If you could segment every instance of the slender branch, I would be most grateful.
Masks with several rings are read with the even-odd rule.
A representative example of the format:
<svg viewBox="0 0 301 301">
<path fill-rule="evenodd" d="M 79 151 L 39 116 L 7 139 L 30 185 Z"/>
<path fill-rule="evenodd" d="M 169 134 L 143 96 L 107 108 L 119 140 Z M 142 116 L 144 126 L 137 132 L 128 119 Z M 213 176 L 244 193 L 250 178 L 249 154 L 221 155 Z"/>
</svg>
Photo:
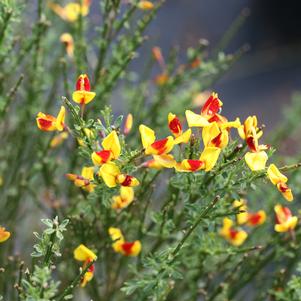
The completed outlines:
<svg viewBox="0 0 301 301">
<path fill-rule="evenodd" d="M 71 283 L 63 292 L 62 294 L 58 296 L 54 296 L 51 300 L 55 300 L 60 301 L 64 300 L 64 297 L 71 293 L 74 288 L 79 284 L 81 279 L 82 279 L 85 274 L 94 263 L 96 261 L 91 261 L 81 272 Z"/>
<path fill-rule="evenodd" d="M 197 227 L 200 223 L 207 215 L 210 211 L 220 199 L 220 196 L 216 196 L 212 202 L 202 211 L 199 217 L 195 222 L 188 230 L 184 236 L 178 244 L 172 253 L 172 258 L 170 263 L 173 262 L 176 256 L 183 246 L 185 242 Z"/>
</svg>

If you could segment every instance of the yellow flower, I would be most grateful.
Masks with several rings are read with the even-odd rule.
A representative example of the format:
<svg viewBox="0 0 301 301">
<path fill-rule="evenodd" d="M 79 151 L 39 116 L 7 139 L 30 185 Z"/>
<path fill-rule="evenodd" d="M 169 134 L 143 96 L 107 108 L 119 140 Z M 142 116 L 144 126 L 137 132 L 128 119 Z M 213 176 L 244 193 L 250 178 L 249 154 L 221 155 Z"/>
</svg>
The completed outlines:
<svg viewBox="0 0 301 301">
<path fill-rule="evenodd" d="M 9 238 L 11 235 L 11 233 L 7 231 L 6 230 L 4 227 L 0 227 L 0 243 L 4 242 L 9 239 Z"/>
<path fill-rule="evenodd" d="M 131 187 L 121 186 L 119 195 L 113 196 L 113 199 L 112 208 L 117 210 L 125 208 L 131 204 L 133 202 L 134 198 L 134 189 Z"/>
<path fill-rule="evenodd" d="M 243 244 L 246 239 L 248 235 L 244 230 L 237 229 L 233 228 L 233 224 L 234 224 L 232 220 L 228 218 L 224 218 L 223 222 L 223 226 L 220 230 L 220 235 L 225 238 L 228 242 L 235 246 L 239 246 Z"/>
<path fill-rule="evenodd" d="M 153 161 L 152 166 L 149 166 L 150 164 L 150 162 L 148 166 L 148 167 L 155 168 L 159 169 L 160 167 L 171 168 L 175 167 L 176 163 L 175 159 L 174 159 L 173 155 L 169 154 L 164 154 L 162 155 L 153 155 Z"/>
<path fill-rule="evenodd" d="M 96 254 L 84 245 L 82 244 L 80 244 L 74 251 L 74 258 L 79 261 L 83 261 L 84 262 L 83 267 L 84 270 L 91 262 L 96 260 L 97 258 Z M 88 269 L 81 280 L 81 287 L 84 287 L 87 283 L 88 282 L 92 280 L 94 275 L 94 272 L 95 268 L 93 263 Z"/>
<path fill-rule="evenodd" d="M 116 177 L 120 174 L 120 170 L 117 165 L 113 162 L 109 162 L 102 165 L 99 170 L 99 174 L 102 178 L 106 185 L 111 188 L 116 186 L 117 184 Z"/>
<path fill-rule="evenodd" d="M 155 132 L 151 129 L 148 127 L 144 125 L 140 125 L 139 128 L 140 133 L 143 146 L 145 149 L 145 154 L 148 155 L 158 155 L 167 154 L 173 149 L 174 145 L 174 139 L 171 135 L 165 138 L 160 140 L 156 140 Z"/>
<path fill-rule="evenodd" d="M 185 113 L 187 121 L 189 127 L 204 127 L 208 125 L 209 125 L 209 123 L 207 119 L 201 115 L 199 114 L 197 114 L 189 110 L 186 110 Z"/>
<path fill-rule="evenodd" d="M 70 180 L 74 182 L 74 185 L 81 188 L 89 193 L 94 191 L 96 185 L 92 183 L 94 179 L 94 168 L 92 167 L 83 167 L 81 173 L 81 175 L 73 174 L 66 174 L 66 177 Z"/>
<path fill-rule="evenodd" d="M 175 114 L 169 113 L 168 116 L 168 125 L 171 132 L 175 137 L 174 144 L 186 143 L 190 140 L 191 134 L 191 129 L 189 129 L 184 132 L 183 132 L 181 123 L 177 116 Z"/>
<path fill-rule="evenodd" d="M 132 187 L 139 185 L 139 182 L 135 177 L 121 173 L 119 167 L 113 162 L 109 162 L 102 165 L 99 170 L 99 176 L 101 176 L 103 180 L 108 187 L 112 188 L 117 186 L 117 184 L 120 184 L 121 186 Z"/>
<path fill-rule="evenodd" d="M 244 212 L 238 213 L 236 216 L 237 222 L 239 225 L 243 225 L 243 224 L 247 223 L 248 219 L 248 214 L 247 209 L 248 211 L 247 205 L 245 200 L 241 199 L 242 200 L 235 200 L 233 203 L 233 207 L 235 208 L 239 208 L 239 210 L 244 211 L 246 212 Z"/>
<path fill-rule="evenodd" d="M 91 156 L 94 165 L 101 165 L 115 159 L 119 158 L 121 152 L 121 148 L 118 136 L 115 130 L 108 135 L 108 136 L 103 139 L 102 144 L 103 150 L 97 152 L 93 152 Z"/>
<path fill-rule="evenodd" d="M 247 164 L 252 171 L 259 171 L 264 169 L 266 165 L 267 159 L 268 161 L 268 156 L 265 151 L 262 151 L 258 152 L 254 152 L 256 153 L 248 152 L 245 155 L 245 160 Z"/>
<path fill-rule="evenodd" d="M 129 134 L 132 128 L 133 124 L 133 116 L 130 112 L 130 114 L 128 114 L 125 122 L 124 129 L 124 134 L 127 135 Z"/>
<path fill-rule="evenodd" d="M 248 136 L 252 133 L 254 127 L 255 130 L 257 139 L 258 139 L 262 136 L 263 132 L 264 131 L 259 130 L 258 125 L 257 117 L 255 116 L 250 116 L 245 120 L 244 124 L 243 124 L 238 127 L 238 132 L 240 137 L 244 140 L 246 140 Z"/>
<path fill-rule="evenodd" d="M 110 235 L 113 242 L 112 246 L 115 252 L 120 253 L 125 256 L 138 256 L 141 251 L 142 247 L 141 242 L 137 240 L 133 242 L 129 242 L 125 241 L 124 237 L 120 229 L 118 228 L 110 227 L 109 230 L 109 235 Z"/>
<path fill-rule="evenodd" d="M 258 138 L 255 127 L 251 127 L 248 132 L 248 136 L 246 138 L 246 142 L 251 152 L 247 152 L 245 155 L 245 160 L 247 164 L 252 171 L 259 171 L 265 169 L 266 163 L 268 159 L 268 157 L 265 151 L 265 150 L 269 148 L 267 145 L 259 145 Z"/>
<path fill-rule="evenodd" d="M 73 101 L 82 105 L 85 105 L 92 101 L 95 98 L 96 94 L 95 92 L 91 92 L 90 90 L 91 88 L 89 79 L 87 75 L 85 74 L 81 74 L 78 78 L 77 82 L 76 83 L 76 91 L 74 91 L 72 95 Z"/>
<path fill-rule="evenodd" d="M 276 216 L 276 223 L 274 227 L 275 231 L 278 232 L 285 232 L 294 230 L 295 226 L 296 227 L 298 220 L 298 218 L 296 216 L 292 216 L 292 214 L 289 208 L 281 206 L 282 205 L 278 204 L 274 207 L 274 209 Z"/>
<path fill-rule="evenodd" d="M 199 160 L 204 162 L 205 164 L 205 171 L 209 171 L 212 170 L 216 163 L 219 157 L 221 150 L 220 148 L 216 147 L 205 147 L 205 148 L 201 154 Z"/>
<path fill-rule="evenodd" d="M 139 1 L 137 5 L 139 9 L 144 10 L 152 10 L 154 7 L 153 3 L 149 1 Z"/>
<path fill-rule="evenodd" d="M 51 2 L 48 4 L 51 9 L 62 19 L 68 22 L 74 22 L 78 19 L 80 15 L 85 16 L 87 16 L 89 12 L 90 2 L 92 0 L 83 0 L 83 2 L 82 7 L 79 3 L 73 2 L 68 3 L 64 6 Z"/>
<path fill-rule="evenodd" d="M 233 203 L 233 207 L 238 208 L 240 208 L 238 209 L 245 212 L 238 213 L 236 216 L 237 222 L 240 225 L 246 224 L 249 226 L 257 226 L 263 224 L 266 220 L 266 215 L 265 211 L 261 210 L 257 211 L 258 212 L 252 213 L 248 212 L 248 210 L 247 205 L 245 200 L 241 199 L 242 200 L 235 200 Z"/>
<path fill-rule="evenodd" d="M 276 165 L 272 164 L 268 167 L 267 174 L 271 182 L 277 187 L 278 191 L 280 191 L 285 199 L 288 201 L 292 201 L 293 199 L 293 195 L 291 190 L 286 183 L 288 180 L 288 178 L 280 172 Z"/>
<path fill-rule="evenodd" d="M 84 245 L 82 244 L 80 244 L 74 251 L 74 258 L 79 261 L 85 261 L 89 259 L 95 261 L 97 258 L 96 254 Z"/>
<path fill-rule="evenodd" d="M 74 41 L 72 35 L 68 33 L 63 33 L 60 37 L 60 41 L 64 44 L 66 51 L 67 55 L 72 58 L 73 58 L 74 52 Z"/>
<path fill-rule="evenodd" d="M 50 146 L 51 148 L 55 148 L 62 144 L 68 137 L 68 132 L 62 132 L 52 138 L 51 143 L 50 141 Z"/>
<path fill-rule="evenodd" d="M 61 106 L 59 113 L 58 113 L 57 117 L 39 112 L 37 115 L 36 120 L 38 128 L 43 131 L 63 131 L 64 129 L 65 113 L 66 111 L 64 106 Z"/>
<path fill-rule="evenodd" d="M 217 123 L 218 122 L 212 122 L 211 124 L 203 128 L 202 132 L 202 136 L 203 142 L 205 147 L 217 147 L 222 149 L 227 146 L 229 139 L 229 135 L 227 130 L 225 129 L 221 130 Z"/>
<path fill-rule="evenodd" d="M 185 159 L 180 163 L 178 163 L 175 165 L 175 169 L 179 172 L 193 172 L 198 171 L 205 168 L 205 162 L 199 160 Z"/>
</svg>

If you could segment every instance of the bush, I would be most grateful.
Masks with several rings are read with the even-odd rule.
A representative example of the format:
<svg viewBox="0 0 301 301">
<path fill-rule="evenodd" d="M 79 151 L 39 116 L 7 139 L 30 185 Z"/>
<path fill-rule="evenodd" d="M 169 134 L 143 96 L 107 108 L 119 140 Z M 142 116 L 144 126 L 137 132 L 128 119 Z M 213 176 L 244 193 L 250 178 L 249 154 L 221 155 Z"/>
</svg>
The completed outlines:
<svg viewBox="0 0 301 301">
<path fill-rule="evenodd" d="M 206 300 L 300 300 L 300 238 L 299 213 L 292 199 L 299 197 L 300 165 L 299 125 L 297 121 L 301 115 L 300 96 L 295 95 L 291 108 L 287 109 L 284 122 L 265 139 L 270 145 L 261 143 L 264 127 L 252 114 L 243 122 L 238 118 L 230 122 L 221 112 L 223 104 L 217 94 L 208 92 L 214 81 L 240 57 L 245 47 L 230 56 L 217 49 L 211 52 L 203 39 L 196 47 L 188 49 L 185 63 L 179 66 L 177 48 L 164 57 L 159 47 L 152 47 L 152 52 L 140 71 L 134 73 L 129 66 L 143 43 L 147 43 L 146 30 L 164 2 L 106 0 L 69 2 L 63 5 L 53 1 L 32 3 L 3 0 L 0 5 L 0 107 L 1 155 L 0 172 L 1 180 L 0 225 L 0 294 L 3 300 Z M 244 16 L 239 16 L 221 43 L 223 47 Z M 286 157 L 282 147 L 294 144 L 294 156 Z"/>
</svg>

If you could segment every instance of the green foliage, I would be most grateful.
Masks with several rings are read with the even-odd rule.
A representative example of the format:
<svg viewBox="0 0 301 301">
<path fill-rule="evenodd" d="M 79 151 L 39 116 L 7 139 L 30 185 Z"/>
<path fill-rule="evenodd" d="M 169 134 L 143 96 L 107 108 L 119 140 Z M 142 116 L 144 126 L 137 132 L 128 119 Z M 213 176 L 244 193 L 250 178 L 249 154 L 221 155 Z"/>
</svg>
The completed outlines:
<svg viewBox="0 0 301 301">
<path fill-rule="evenodd" d="M 144 54 L 139 50 L 142 45 L 154 46 L 148 27 L 165 1 L 154 1 L 154 10 L 139 10 L 139 1 L 102 0 L 93 2 L 89 16 L 80 15 L 73 23 L 62 19 L 50 8 L 48 1 L 13 1 L 3 0 L 0 5 L 0 225 L 11 231 L 11 237 L 0 245 L 0 300 L 57 300 L 128 300 L 142 301 L 243 300 L 247 298 L 254 300 L 300 300 L 300 267 L 295 273 L 295 268 L 300 260 L 301 238 L 300 226 L 288 233 L 274 233 L 274 204 L 285 202 L 277 189 L 267 182 L 266 169 L 254 172 L 249 169 L 243 157 L 248 150 L 246 141 L 240 140 L 233 130 L 228 144 L 222 151 L 213 170 L 182 173 L 173 168 L 156 170 L 146 167 L 149 162 L 139 136 L 139 125 L 143 123 L 154 130 L 158 139 L 171 135 L 167 123 L 167 114 L 172 111 L 182 121 L 186 109 L 200 108 L 192 101 L 202 92 L 207 92 L 212 86 L 247 50 L 243 47 L 233 54 L 224 53 L 223 49 L 245 17 L 245 13 L 239 15 L 216 49 L 211 52 L 207 41 L 201 40 L 187 49 L 184 58 L 176 47 L 163 57 L 163 64 L 147 49 Z M 296 200 L 301 197 L 299 166 L 301 147 L 297 133 L 300 129 L 300 95 L 296 94 L 291 107 L 286 110 L 285 121 L 265 139 L 274 146 L 266 152 L 285 174 L 289 172 L 289 186 L 293 188 Z M 123 210 L 112 209 L 113 198 L 120 194 L 120 186 L 109 188 L 104 182 L 97 165 L 93 167 L 93 178 L 81 185 L 81 168 L 94 166 L 91 154 L 102 149 L 103 138 L 112 132 L 116 132 L 121 148 L 121 155 L 113 160 L 122 175 L 134 176 L 141 184 L 135 188 L 134 200 Z M 250 212 L 264 210 L 268 216 L 266 222 L 258 227 L 240 226 L 249 234 L 243 246 L 230 245 L 219 233 L 225 216 L 236 223 L 238 214 L 246 212 L 241 208 L 233 208 L 233 200 L 247 199 Z M 53 147 L 53 138 L 58 138 L 60 134 L 39 131 L 34 118 L 39 111 L 56 116 L 60 105 L 66 106 L 67 112 L 63 133 L 68 135 L 68 139 Z M 173 156 L 178 163 L 185 159 L 198 160 L 204 148 L 201 130 L 195 129 L 188 144 L 174 145 Z M 142 251 L 136 258 L 113 251 L 109 227 L 120 227 L 127 242 L 142 241 Z M 86 72 L 91 80 L 91 91 L 96 93 L 95 99 L 85 106 L 72 102 L 72 94 L 77 77 Z M 82 243 L 97 254 L 97 261 L 77 263 L 72 253 Z M 64 31 L 70 33 L 74 40 L 74 56 L 70 58 L 59 38 Z M 128 134 L 124 130 L 125 117 L 129 113 L 133 114 L 133 128 Z M 293 140 L 294 154 L 289 157 L 281 154 L 282 147 Z M 78 287 L 85 275 L 95 267 L 93 278 L 83 289 Z M 138 71 L 133 72 L 131 62 L 135 59 L 142 61 Z M 301 216 L 295 201 L 290 207 L 294 215 Z M 75 184 L 65 178 L 65 174 L 78 180 Z M 156 80 L 159 75 L 167 75 L 162 83 Z M 94 186 L 94 191 L 87 192 L 87 183 Z M 37 241 L 32 248 L 32 231 Z M 47 228 L 42 230 L 38 223 L 39 219 Z M 62 6 L 70 2 L 52 1 Z"/>
</svg>

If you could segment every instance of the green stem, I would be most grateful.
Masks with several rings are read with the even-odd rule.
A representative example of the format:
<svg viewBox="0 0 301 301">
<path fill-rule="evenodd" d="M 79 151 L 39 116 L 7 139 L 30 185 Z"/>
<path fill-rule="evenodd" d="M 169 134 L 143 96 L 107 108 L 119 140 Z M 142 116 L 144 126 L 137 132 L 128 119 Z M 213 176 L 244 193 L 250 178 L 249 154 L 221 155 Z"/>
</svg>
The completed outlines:
<svg viewBox="0 0 301 301">
<path fill-rule="evenodd" d="M 96 261 L 91 261 L 71 283 L 63 292 L 61 295 L 51 298 L 51 300 L 55 300 L 60 301 L 64 300 L 65 296 L 66 296 L 71 293 L 74 288 L 78 285 L 85 274 L 94 263 Z"/>
</svg>

